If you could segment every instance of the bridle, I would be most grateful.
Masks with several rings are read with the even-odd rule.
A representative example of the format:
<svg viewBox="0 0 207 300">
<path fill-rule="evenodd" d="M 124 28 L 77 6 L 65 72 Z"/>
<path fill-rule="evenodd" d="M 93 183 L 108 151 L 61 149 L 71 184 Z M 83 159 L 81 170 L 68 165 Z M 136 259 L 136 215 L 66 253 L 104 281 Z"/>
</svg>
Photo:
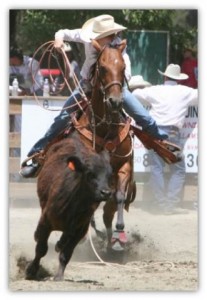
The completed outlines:
<svg viewBox="0 0 207 300">
<path fill-rule="evenodd" d="M 96 84 L 98 79 L 100 83 L 100 90 L 102 91 L 104 98 L 103 102 L 104 101 L 105 102 L 107 101 L 106 94 L 107 89 L 108 89 L 112 86 L 116 85 L 120 86 L 121 91 L 123 87 L 123 82 L 118 81 L 116 80 L 112 81 L 105 85 L 104 84 L 100 75 L 100 68 L 99 61 L 101 56 L 103 52 L 106 48 L 107 47 L 113 47 L 110 45 L 105 45 L 100 51 L 95 64 L 95 76 L 94 74 L 95 79 L 94 81 L 93 88 Z"/>
</svg>

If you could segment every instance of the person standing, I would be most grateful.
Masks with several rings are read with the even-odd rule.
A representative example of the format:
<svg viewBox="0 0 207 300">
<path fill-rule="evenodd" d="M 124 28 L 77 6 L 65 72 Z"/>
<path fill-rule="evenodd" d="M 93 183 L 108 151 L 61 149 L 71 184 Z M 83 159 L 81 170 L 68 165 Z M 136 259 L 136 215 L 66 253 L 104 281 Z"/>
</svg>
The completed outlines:
<svg viewBox="0 0 207 300">
<path fill-rule="evenodd" d="M 190 48 L 185 48 L 183 55 L 183 61 L 181 65 L 181 72 L 186 73 L 188 76 L 189 77 L 185 80 L 181 81 L 181 84 L 194 88 L 197 88 L 198 84 L 198 65 L 197 60 L 193 55 L 193 50 Z"/>
<path fill-rule="evenodd" d="M 169 64 L 164 72 L 158 71 L 164 78 L 164 84 L 160 85 L 156 85 L 142 89 L 137 89 L 133 91 L 133 95 L 140 101 L 145 101 L 151 105 L 150 115 L 155 119 L 159 128 L 167 132 L 169 141 L 178 145 L 183 149 L 183 145 L 181 140 L 180 129 L 182 128 L 189 105 L 198 101 L 198 90 L 179 84 L 180 81 L 188 78 L 187 74 L 181 72 L 180 66 L 176 64 Z M 163 213 L 170 214 L 185 212 L 179 208 L 181 200 L 181 196 L 185 181 L 185 163 L 184 159 L 174 164 L 169 165 L 170 172 L 168 181 L 164 173 L 165 162 L 153 151 L 149 151 L 151 167 L 150 174 L 150 184 L 154 198 L 154 202 L 152 205 L 152 210 Z"/>
<path fill-rule="evenodd" d="M 36 95 L 42 96 L 43 92 L 41 88 L 43 82 L 43 78 L 40 72 L 39 65 L 38 61 L 29 56 L 23 55 L 22 50 L 17 48 L 11 47 L 10 50 L 9 73 L 11 81 L 15 77 L 18 79 L 20 87 L 23 91 L 24 94 L 31 95 L 35 92 Z"/>
</svg>

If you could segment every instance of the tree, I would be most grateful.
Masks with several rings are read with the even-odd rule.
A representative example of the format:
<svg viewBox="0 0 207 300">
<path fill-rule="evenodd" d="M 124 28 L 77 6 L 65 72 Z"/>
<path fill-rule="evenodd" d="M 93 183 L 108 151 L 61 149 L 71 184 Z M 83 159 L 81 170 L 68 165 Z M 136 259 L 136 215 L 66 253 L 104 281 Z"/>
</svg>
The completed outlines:
<svg viewBox="0 0 207 300">
<path fill-rule="evenodd" d="M 25 53 L 29 54 L 33 53 L 35 49 L 47 41 L 54 39 L 54 33 L 61 28 L 80 28 L 85 21 L 100 14 L 109 14 L 113 15 L 117 23 L 123 24 L 125 26 L 129 29 L 140 30 L 162 30 L 169 31 L 171 44 L 170 45 L 170 60 L 174 62 L 180 63 L 183 48 L 187 43 L 197 48 L 197 10 L 168 10 L 164 9 L 156 10 L 102 10 L 28 10 L 10 10 L 10 38 L 22 47 Z M 81 46 L 71 45 L 77 49 L 79 53 L 83 53 Z M 81 60 L 83 55 L 81 55 L 77 56 Z"/>
</svg>

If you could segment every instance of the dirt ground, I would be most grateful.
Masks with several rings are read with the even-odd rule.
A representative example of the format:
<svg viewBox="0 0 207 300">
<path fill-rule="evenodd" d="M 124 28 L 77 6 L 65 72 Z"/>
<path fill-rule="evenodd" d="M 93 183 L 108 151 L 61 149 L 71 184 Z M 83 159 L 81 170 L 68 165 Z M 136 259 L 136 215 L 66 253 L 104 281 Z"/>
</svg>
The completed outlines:
<svg viewBox="0 0 207 300">
<path fill-rule="evenodd" d="M 198 219 L 196 210 L 188 209 L 188 214 L 178 215 L 153 215 L 142 209 L 131 206 L 129 213 L 125 212 L 125 228 L 128 238 L 128 242 L 124 254 L 114 253 L 106 253 L 106 242 L 97 237 L 93 229 L 90 229 L 86 239 L 79 244 L 75 250 L 72 259 L 66 268 L 64 281 L 60 282 L 56 282 L 52 281 L 52 277 L 57 269 L 58 265 L 58 255 L 53 248 L 59 237 L 59 232 L 53 232 L 50 237 L 49 242 L 49 250 L 46 256 L 42 259 L 41 263 L 42 267 L 39 276 L 39 281 L 28 281 L 24 279 L 24 271 L 27 264 L 33 257 L 34 253 L 35 243 L 33 237 L 40 213 L 40 208 L 11 208 L 9 222 L 10 257 L 9 262 L 9 290 L 14 291 L 128 291 L 196 291 L 198 287 L 198 270 L 197 266 L 198 252 Z M 98 229 L 104 231 L 102 219 L 102 206 L 96 212 L 95 217 Z M 102 264 L 91 247 L 94 247 L 98 255 L 104 262 Z"/>
</svg>

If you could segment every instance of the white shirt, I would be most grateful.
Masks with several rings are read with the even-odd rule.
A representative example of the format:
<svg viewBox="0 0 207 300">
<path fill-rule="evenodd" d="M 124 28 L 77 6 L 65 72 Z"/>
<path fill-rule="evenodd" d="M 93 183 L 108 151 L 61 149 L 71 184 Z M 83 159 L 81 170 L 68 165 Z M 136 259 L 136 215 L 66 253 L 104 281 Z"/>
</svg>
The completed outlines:
<svg viewBox="0 0 207 300">
<path fill-rule="evenodd" d="M 92 65 L 96 62 L 98 55 L 98 54 L 97 50 L 93 47 L 91 43 L 86 42 L 82 39 L 80 35 L 81 29 L 76 29 L 72 30 L 66 29 L 62 29 L 55 33 L 55 38 L 61 38 L 66 41 L 79 42 L 84 44 L 85 50 L 85 61 L 82 67 L 81 71 L 81 75 L 83 79 L 89 79 L 90 75 L 90 69 Z M 126 67 L 125 70 L 125 75 L 128 81 L 131 77 L 131 65 L 129 57 L 127 53 L 125 48 L 123 52 L 122 52 Z M 112 45 L 116 45 L 121 43 L 121 38 L 117 37 L 114 37 L 116 38 L 112 41 Z"/>
<path fill-rule="evenodd" d="M 37 61 L 31 57 L 27 56 L 23 56 L 23 61 L 22 65 L 18 66 L 10 66 L 9 69 L 9 73 L 12 74 L 19 74 L 23 75 L 24 79 L 24 84 L 23 82 L 22 87 L 27 88 L 25 89 L 30 89 L 31 93 L 34 91 L 35 91 L 41 87 L 43 80 L 43 78 L 41 74 L 39 69 L 39 65 L 38 61 Z M 33 82 L 32 74 L 34 77 L 35 82 Z"/>
<path fill-rule="evenodd" d="M 157 125 L 164 126 L 176 126 L 181 129 L 185 120 L 185 116 L 188 110 L 188 105 L 198 103 L 198 90 L 182 85 L 176 84 L 178 83 L 174 81 L 168 80 L 162 85 L 157 85 L 149 87 L 142 89 L 138 89 L 134 90 L 132 94 L 139 100 L 151 104 L 150 114 L 156 121 Z"/>
</svg>

